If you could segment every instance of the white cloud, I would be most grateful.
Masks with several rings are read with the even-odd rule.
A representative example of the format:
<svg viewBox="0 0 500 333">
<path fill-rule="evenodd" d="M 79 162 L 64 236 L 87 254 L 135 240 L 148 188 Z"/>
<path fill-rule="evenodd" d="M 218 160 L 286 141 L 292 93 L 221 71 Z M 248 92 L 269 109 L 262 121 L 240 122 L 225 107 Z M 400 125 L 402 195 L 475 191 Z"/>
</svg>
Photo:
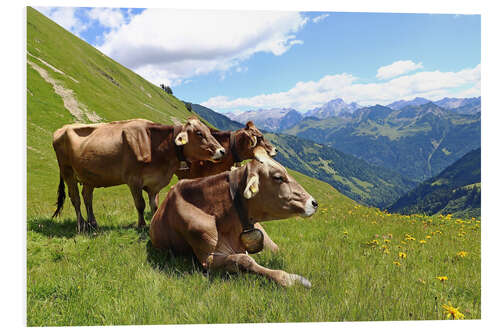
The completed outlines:
<svg viewBox="0 0 500 333">
<path fill-rule="evenodd" d="M 410 60 L 401 60 L 393 63 L 389 65 L 381 67 L 378 69 L 376 77 L 379 79 L 387 79 L 402 75 L 423 67 L 421 63 L 417 64 Z"/>
<path fill-rule="evenodd" d="M 93 8 L 86 13 L 90 19 L 98 21 L 98 23 L 104 27 L 115 29 L 121 27 L 125 22 L 125 17 L 120 9 L 114 8 Z"/>
<path fill-rule="evenodd" d="M 49 18 L 57 23 L 67 30 L 70 31 L 76 35 L 80 36 L 80 33 L 88 28 L 88 25 L 78 18 L 75 15 L 77 8 L 73 7 L 34 7 L 39 11 Z"/>
<path fill-rule="evenodd" d="M 293 45 L 303 43 L 293 35 L 306 24 L 307 18 L 298 13 L 292 12 L 238 11 L 211 11 L 191 10 L 147 9 L 131 18 L 129 23 L 121 25 L 104 36 L 102 45 L 98 47 L 101 51 L 155 83 L 177 84 L 187 78 L 216 71 L 224 71 L 237 66 L 244 60 L 259 52 L 267 52 L 278 56 L 288 51 Z"/>
<path fill-rule="evenodd" d="M 283 92 L 259 95 L 247 98 L 241 98 L 231 99 L 225 96 L 219 96 L 213 97 L 200 104 L 218 110 L 249 109 L 259 108 L 292 107 L 302 112 L 319 106 L 335 98 L 342 98 L 349 103 L 354 101 L 362 105 L 387 104 L 400 99 L 412 99 L 416 97 L 423 97 L 434 100 L 446 97 L 468 97 L 480 95 L 481 65 L 475 67 L 461 70 L 457 72 L 442 72 L 438 71 L 426 72 L 421 72 L 396 78 L 385 82 L 369 83 L 356 83 L 357 78 L 349 74 L 326 75 L 318 81 L 299 82 L 290 90 Z"/>
<path fill-rule="evenodd" d="M 318 23 L 323 20 L 329 16 L 329 14 L 324 14 L 317 16 L 312 19 L 313 23 Z"/>
</svg>

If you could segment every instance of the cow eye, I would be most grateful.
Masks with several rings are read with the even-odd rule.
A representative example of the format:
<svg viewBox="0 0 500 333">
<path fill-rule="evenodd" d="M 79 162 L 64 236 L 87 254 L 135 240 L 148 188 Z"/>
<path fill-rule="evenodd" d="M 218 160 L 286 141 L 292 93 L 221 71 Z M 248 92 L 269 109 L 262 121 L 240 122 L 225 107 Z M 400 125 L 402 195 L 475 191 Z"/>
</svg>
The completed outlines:
<svg viewBox="0 0 500 333">
<path fill-rule="evenodd" d="M 283 183 L 285 180 L 283 176 L 279 175 L 275 175 L 274 177 L 273 175 L 274 180 L 275 180 L 280 183 Z"/>
<path fill-rule="evenodd" d="M 197 132 L 196 130 L 196 135 L 200 136 L 201 137 L 202 136 L 202 132 L 198 130 Z"/>
</svg>

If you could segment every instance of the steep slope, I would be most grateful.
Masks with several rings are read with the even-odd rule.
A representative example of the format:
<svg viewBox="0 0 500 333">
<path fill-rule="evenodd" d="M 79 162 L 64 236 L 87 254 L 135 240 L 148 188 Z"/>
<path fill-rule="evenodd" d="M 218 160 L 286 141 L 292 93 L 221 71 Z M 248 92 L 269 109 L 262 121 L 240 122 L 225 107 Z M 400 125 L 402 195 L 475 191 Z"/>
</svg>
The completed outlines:
<svg viewBox="0 0 500 333">
<path fill-rule="evenodd" d="M 90 45 L 73 35 L 32 8 L 27 7 L 27 157 L 28 201 L 34 206 L 41 205 L 44 212 L 48 197 L 51 203 L 54 199 L 54 193 L 59 177 L 55 154 L 52 147 L 52 133 L 64 124 L 75 122 L 109 121 L 134 118 L 143 118 L 165 123 L 172 123 L 173 116 L 181 121 L 191 115 L 182 102 L 101 53 Z"/>
<path fill-rule="evenodd" d="M 408 105 L 399 110 L 395 110 L 379 105 L 356 110 L 351 118 L 345 118 L 335 117 L 322 120 L 307 117 L 285 133 L 312 140 L 318 143 L 325 144 L 360 158 L 370 163 L 394 170 L 408 178 L 420 181 L 435 175 L 469 151 L 480 146 L 481 118 L 481 113 L 461 114 L 453 110 L 446 110 L 432 103 L 428 103 L 414 106 Z"/>
<path fill-rule="evenodd" d="M 383 168 L 370 165 L 362 160 L 341 152 L 333 148 L 294 136 L 283 134 L 266 132 L 265 136 L 278 148 L 278 154 L 275 158 L 285 166 L 309 176 L 325 181 L 333 186 L 345 195 L 361 203 L 384 208 L 384 203 L 388 204 L 413 187 L 415 183 L 404 178 L 398 174 Z M 241 128 L 242 124 L 238 125 L 227 117 L 208 108 L 193 104 L 194 112 L 201 111 L 200 115 L 209 120 L 219 128 L 225 130 Z"/>
<path fill-rule="evenodd" d="M 429 215 L 438 214 L 452 214 L 457 217 L 480 217 L 481 211 L 481 150 L 477 149 L 468 153 L 460 159 L 444 170 L 437 176 L 427 180 L 408 193 L 403 196 L 388 208 L 388 211 L 406 214 L 413 214 L 417 213 Z"/>
<path fill-rule="evenodd" d="M 192 111 L 202 117 L 215 127 L 222 130 L 237 130 L 245 126 L 242 123 L 232 120 L 228 117 L 218 113 L 210 109 L 198 104 L 192 104 Z"/>
</svg>

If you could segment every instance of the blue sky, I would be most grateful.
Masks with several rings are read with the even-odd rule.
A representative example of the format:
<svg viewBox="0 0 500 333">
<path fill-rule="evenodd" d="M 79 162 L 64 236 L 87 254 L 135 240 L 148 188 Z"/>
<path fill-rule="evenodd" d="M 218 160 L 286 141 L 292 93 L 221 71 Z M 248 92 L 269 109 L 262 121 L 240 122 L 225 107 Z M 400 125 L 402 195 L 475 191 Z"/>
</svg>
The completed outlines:
<svg viewBox="0 0 500 333">
<path fill-rule="evenodd" d="M 219 111 L 241 111 L 258 108 L 291 107 L 303 112 L 339 97 L 349 102 L 354 101 L 364 105 L 387 104 L 395 100 L 412 98 L 420 96 L 434 100 L 444 97 L 471 97 L 480 95 L 481 36 L 479 15 L 405 14 L 317 12 L 230 12 L 148 9 L 68 8 L 39 8 L 43 13 L 113 58 L 156 84 L 163 83 L 169 84 L 178 98 L 207 106 Z"/>
</svg>

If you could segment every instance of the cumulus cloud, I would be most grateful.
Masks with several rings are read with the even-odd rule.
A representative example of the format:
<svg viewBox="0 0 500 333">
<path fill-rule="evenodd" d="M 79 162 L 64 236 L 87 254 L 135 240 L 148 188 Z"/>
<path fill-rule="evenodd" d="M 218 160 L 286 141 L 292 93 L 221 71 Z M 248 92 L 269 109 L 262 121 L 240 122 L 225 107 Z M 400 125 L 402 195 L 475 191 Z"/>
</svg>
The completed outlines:
<svg viewBox="0 0 500 333">
<path fill-rule="evenodd" d="M 122 25 L 106 34 L 98 48 L 104 53 L 130 68 L 154 83 L 169 83 L 173 85 L 180 83 L 183 79 L 216 71 L 226 71 L 231 68 L 236 68 L 244 60 L 259 52 L 266 52 L 279 56 L 286 52 L 294 45 L 303 43 L 294 36 L 307 22 L 307 18 L 296 12 L 234 11 L 217 11 L 154 9 L 147 9 L 132 17 L 128 23 Z"/>
<path fill-rule="evenodd" d="M 329 14 L 324 14 L 317 16 L 312 19 L 313 23 L 318 23 L 323 20 L 329 16 Z"/>
<path fill-rule="evenodd" d="M 96 8 L 98 7 L 90 9 L 87 13 L 88 17 L 92 20 L 94 20 L 104 27 L 112 29 L 116 29 L 122 26 L 125 22 L 125 17 L 121 10 L 116 8 Z"/>
<path fill-rule="evenodd" d="M 288 91 L 276 93 L 259 95 L 247 98 L 239 98 L 231 99 L 225 96 L 215 96 L 200 104 L 218 110 L 251 109 L 258 108 L 292 107 L 300 111 L 305 111 L 317 107 L 335 98 L 342 98 L 347 102 L 356 102 L 362 105 L 387 104 L 396 100 L 423 97 L 433 100 L 445 97 L 468 97 L 480 95 L 481 66 L 479 63 L 476 67 L 464 69 L 457 72 L 428 71 L 398 77 L 388 81 L 373 83 L 357 83 L 357 78 L 349 74 L 326 75 L 318 81 L 299 82 Z"/>
<path fill-rule="evenodd" d="M 415 70 L 423 67 L 421 63 L 417 64 L 410 60 L 401 60 L 393 63 L 389 65 L 381 67 L 378 69 L 376 77 L 379 79 L 387 79 L 411 72 Z"/>
<path fill-rule="evenodd" d="M 80 33 L 84 31 L 88 28 L 88 25 L 81 20 L 76 16 L 76 12 L 78 8 L 72 7 L 37 7 L 35 8 L 46 16 L 60 25 L 67 30 L 70 31 L 76 35 L 80 36 Z"/>
</svg>

